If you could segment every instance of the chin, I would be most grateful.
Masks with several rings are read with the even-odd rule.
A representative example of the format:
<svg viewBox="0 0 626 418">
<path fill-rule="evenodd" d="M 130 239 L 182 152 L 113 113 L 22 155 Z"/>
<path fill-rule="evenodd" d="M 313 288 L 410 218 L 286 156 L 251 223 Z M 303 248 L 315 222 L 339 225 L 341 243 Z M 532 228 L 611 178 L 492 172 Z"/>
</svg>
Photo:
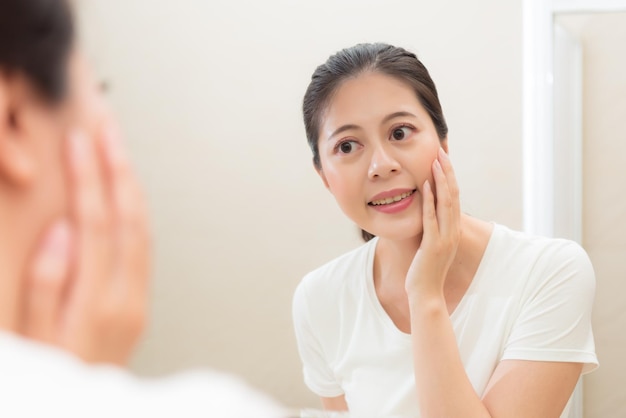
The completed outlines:
<svg viewBox="0 0 626 418">
<path fill-rule="evenodd" d="M 370 225 L 370 229 L 362 227 L 361 228 L 381 238 L 396 241 L 401 241 L 420 238 L 423 232 L 422 222 L 412 222 L 410 223 L 396 223 L 384 225 Z"/>
</svg>

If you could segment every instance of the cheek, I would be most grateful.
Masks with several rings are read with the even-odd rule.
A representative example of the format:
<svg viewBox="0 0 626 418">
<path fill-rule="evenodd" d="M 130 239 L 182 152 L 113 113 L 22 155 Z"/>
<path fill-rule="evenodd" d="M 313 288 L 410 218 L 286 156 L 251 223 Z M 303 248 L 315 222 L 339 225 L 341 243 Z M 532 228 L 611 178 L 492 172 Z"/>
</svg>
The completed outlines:
<svg viewBox="0 0 626 418">
<path fill-rule="evenodd" d="M 325 171 L 325 175 L 329 190 L 335 197 L 338 201 L 342 201 L 347 199 L 350 195 L 354 194 L 353 182 L 348 174 L 336 169 L 330 168 Z"/>
<path fill-rule="evenodd" d="M 329 190 L 333 195 L 343 213 L 357 223 L 360 217 L 364 207 L 363 203 L 364 199 L 362 184 L 363 184 L 363 179 L 351 170 L 346 170 L 344 166 L 343 170 L 331 169 L 326 173 L 326 178 Z"/>
<path fill-rule="evenodd" d="M 417 187 L 421 190 L 423 187 L 425 181 L 428 180 L 432 187 L 434 180 L 433 172 L 432 170 L 434 161 L 438 158 L 438 147 L 429 147 L 428 151 L 421 151 L 416 157 L 405 163 L 405 167 L 409 167 L 411 173 L 416 182 L 418 182 Z"/>
<path fill-rule="evenodd" d="M 35 159 L 36 171 L 29 199 L 29 204 L 33 212 L 33 219 L 50 219 L 67 213 L 67 171 L 65 161 L 65 130 L 62 121 L 57 117 L 51 117 L 51 113 L 41 117 L 32 134 L 37 139 L 32 142 L 37 145 L 34 154 Z"/>
</svg>

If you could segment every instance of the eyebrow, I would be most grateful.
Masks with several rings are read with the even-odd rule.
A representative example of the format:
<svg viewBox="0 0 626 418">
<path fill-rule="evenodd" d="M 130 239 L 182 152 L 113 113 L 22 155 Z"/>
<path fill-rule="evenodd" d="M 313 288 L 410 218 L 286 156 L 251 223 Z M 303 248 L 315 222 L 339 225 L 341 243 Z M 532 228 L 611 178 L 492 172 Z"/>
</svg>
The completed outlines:
<svg viewBox="0 0 626 418">
<path fill-rule="evenodd" d="M 417 116 L 409 112 L 403 111 L 399 111 L 388 115 L 382 120 L 382 124 L 386 123 L 395 118 L 402 117 L 410 117 L 417 118 Z M 356 129 L 361 129 L 361 127 L 357 125 L 353 124 L 348 124 L 340 127 L 333 132 L 328 138 L 328 140 L 341 133 L 349 130 Z"/>
<path fill-rule="evenodd" d="M 410 117 L 417 118 L 417 116 L 409 112 L 405 111 L 400 111 L 391 114 L 385 117 L 382 121 L 382 123 L 384 123 L 388 122 L 393 119 L 399 117 Z"/>
</svg>

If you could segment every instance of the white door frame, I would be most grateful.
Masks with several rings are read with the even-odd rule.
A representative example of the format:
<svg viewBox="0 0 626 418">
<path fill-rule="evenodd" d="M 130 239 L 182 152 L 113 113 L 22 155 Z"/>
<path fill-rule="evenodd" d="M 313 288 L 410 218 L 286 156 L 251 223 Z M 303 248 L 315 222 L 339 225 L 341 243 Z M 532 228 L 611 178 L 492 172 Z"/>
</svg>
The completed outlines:
<svg viewBox="0 0 626 418">
<path fill-rule="evenodd" d="M 555 56 L 566 57 L 571 65 L 578 65 L 567 78 L 571 80 L 581 80 L 582 60 L 577 58 L 577 45 L 563 41 L 562 33 L 556 47 L 565 49 L 555 51 L 555 17 L 561 13 L 626 12 L 626 0 L 523 0 L 523 206 L 523 222 L 525 231 L 546 236 L 561 236 L 576 240 L 582 244 L 582 104 L 581 85 L 571 84 L 578 90 L 566 99 L 554 96 L 554 84 Z M 567 128 L 567 133 L 556 140 L 554 103 L 572 98 L 578 102 L 565 111 L 565 118 L 571 118 L 573 125 Z M 582 378 L 575 389 L 569 413 L 570 418 L 583 418 Z M 558 216 L 565 218 L 567 222 L 554 223 Z M 558 120 L 563 121 L 563 113 L 559 111 Z M 561 159 L 559 163 L 555 165 L 555 154 Z"/>
<path fill-rule="evenodd" d="M 555 213 L 555 191 L 566 191 L 565 196 L 580 196 L 582 173 L 582 160 L 572 166 L 570 176 L 555 175 L 554 154 L 555 147 L 554 134 L 554 97 L 553 88 L 554 66 L 554 20 L 557 13 L 621 12 L 626 11 L 626 0 L 523 0 L 523 206 L 523 224 L 526 231 L 540 235 L 551 236 L 558 235 L 580 240 L 582 228 L 582 201 L 576 201 L 567 205 L 559 204 L 559 214 Z M 563 206 L 571 208 L 572 213 L 566 215 L 570 219 L 574 219 L 570 231 L 555 231 L 554 219 L 556 215 L 562 215 Z M 572 136 L 572 143 L 565 150 L 575 150 L 579 148 L 576 137 L 582 137 L 582 132 Z"/>
</svg>

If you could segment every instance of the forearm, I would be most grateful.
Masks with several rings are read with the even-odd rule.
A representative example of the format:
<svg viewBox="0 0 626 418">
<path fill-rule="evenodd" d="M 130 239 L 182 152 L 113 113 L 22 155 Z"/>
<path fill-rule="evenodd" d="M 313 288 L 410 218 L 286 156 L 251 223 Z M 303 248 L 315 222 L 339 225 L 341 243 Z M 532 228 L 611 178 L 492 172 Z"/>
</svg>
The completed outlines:
<svg viewBox="0 0 626 418">
<path fill-rule="evenodd" d="M 410 297 L 411 330 L 412 336 L 415 379 L 420 410 L 422 418 L 441 417 L 472 417 L 489 418 L 490 414 L 473 388 L 468 378 L 460 357 L 455 336 L 443 295 L 439 296 L 424 296 Z"/>
<path fill-rule="evenodd" d="M 322 397 L 321 400 L 324 410 L 331 411 L 348 411 L 348 407 L 345 399 L 345 395 L 339 395 L 341 396 L 331 398 L 327 397 Z"/>
</svg>

